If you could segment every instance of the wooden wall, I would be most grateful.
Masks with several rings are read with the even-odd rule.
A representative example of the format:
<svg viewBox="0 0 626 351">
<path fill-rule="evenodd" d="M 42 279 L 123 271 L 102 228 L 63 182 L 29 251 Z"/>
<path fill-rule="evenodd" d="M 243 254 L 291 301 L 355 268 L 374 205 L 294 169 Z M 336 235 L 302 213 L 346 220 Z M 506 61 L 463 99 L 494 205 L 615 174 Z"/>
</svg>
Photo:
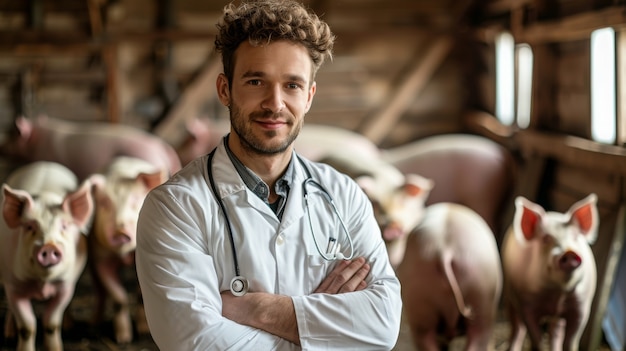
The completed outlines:
<svg viewBox="0 0 626 351">
<path fill-rule="evenodd" d="M 212 52 L 216 21 L 224 5 L 231 1 L 157 0 L 59 0 L 32 0 L 20 2 L 0 0 L 0 117 L 0 130 L 7 130 L 16 116 L 46 113 L 61 118 L 84 121 L 95 120 L 129 124 L 153 131 L 173 144 L 178 144 L 184 135 L 184 120 L 198 116 L 225 118 L 226 111 L 215 98 L 215 77 L 221 69 L 218 58 Z M 317 77 L 318 89 L 313 106 L 307 118 L 310 123 L 328 124 L 360 131 L 383 146 L 393 146 L 425 136 L 461 130 L 460 116 L 473 92 L 474 47 L 467 37 L 467 19 L 473 1 L 409 1 L 405 0 L 335 1 L 304 1 L 327 20 L 337 36 L 333 61 L 323 65 Z"/>
</svg>

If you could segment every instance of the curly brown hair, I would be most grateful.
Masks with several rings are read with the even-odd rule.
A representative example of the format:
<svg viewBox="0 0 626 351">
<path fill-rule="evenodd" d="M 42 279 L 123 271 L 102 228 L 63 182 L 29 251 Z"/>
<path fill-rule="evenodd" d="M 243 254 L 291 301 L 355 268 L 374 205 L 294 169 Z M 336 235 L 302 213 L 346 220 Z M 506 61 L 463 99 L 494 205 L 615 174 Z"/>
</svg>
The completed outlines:
<svg viewBox="0 0 626 351">
<path fill-rule="evenodd" d="M 244 40 L 248 40 L 253 46 L 261 45 L 280 40 L 288 40 L 305 46 L 313 63 L 312 79 L 327 56 L 332 60 L 332 49 L 335 37 L 332 33 L 328 25 L 315 14 L 296 1 L 286 0 L 259 0 L 246 2 L 237 7 L 232 3 L 225 6 L 222 20 L 217 24 L 218 32 L 215 41 L 215 49 L 221 53 L 224 71 L 229 83 L 232 84 L 234 65 L 234 52 Z"/>
</svg>

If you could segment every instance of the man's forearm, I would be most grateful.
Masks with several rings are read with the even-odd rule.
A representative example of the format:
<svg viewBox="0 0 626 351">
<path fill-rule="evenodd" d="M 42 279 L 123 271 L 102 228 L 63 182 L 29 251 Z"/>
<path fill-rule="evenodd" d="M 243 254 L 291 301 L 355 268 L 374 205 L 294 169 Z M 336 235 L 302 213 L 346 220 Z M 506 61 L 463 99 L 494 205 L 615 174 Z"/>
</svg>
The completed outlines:
<svg viewBox="0 0 626 351">
<path fill-rule="evenodd" d="M 291 298 L 287 296 L 264 293 L 258 293 L 250 292 L 243 296 L 239 297 L 232 296 L 229 291 L 222 293 L 223 307 L 222 315 L 240 324 L 246 325 L 260 329 L 285 339 L 298 345 L 300 344 L 297 322 L 293 303 Z"/>
</svg>

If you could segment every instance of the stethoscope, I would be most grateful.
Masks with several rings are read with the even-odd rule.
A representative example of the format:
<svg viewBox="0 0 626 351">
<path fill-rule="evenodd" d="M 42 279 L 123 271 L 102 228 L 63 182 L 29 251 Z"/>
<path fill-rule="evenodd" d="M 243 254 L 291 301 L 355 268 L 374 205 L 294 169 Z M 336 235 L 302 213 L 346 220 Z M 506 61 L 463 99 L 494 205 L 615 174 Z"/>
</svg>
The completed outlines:
<svg viewBox="0 0 626 351">
<path fill-rule="evenodd" d="M 331 196 L 325 188 L 311 177 L 310 171 L 302 159 L 296 155 L 307 173 L 307 179 L 302 183 L 304 200 L 307 210 L 306 210 L 312 237 L 316 248 L 321 257 L 327 261 L 336 260 L 349 260 L 353 258 L 354 254 L 354 247 L 352 239 L 343 220 L 338 211 Z M 309 194 L 307 190 L 307 185 L 311 185 L 319 189 L 337 217 L 339 221 L 340 225 L 348 240 L 350 248 L 350 256 L 345 256 L 341 251 L 341 246 L 336 238 L 332 234 L 329 238 L 325 253 L 321 250 L 313 230 L 308 198 Z M 241 275 L 238 260 L 231 224 L 224 204 L 219 195 L 213 178 L 212 169 L 212 161 L 215 151 L 215 149 L 209 154 L 207 167 L 210 185 L 213 193 L 220 207 L 225 219 L 233 256 L 235 274 L 230 283 L 230 287 L 231 293 L 235 296 L 243 296 L 248 292 L 249 284 L 248 279 Z"/>
</svg>

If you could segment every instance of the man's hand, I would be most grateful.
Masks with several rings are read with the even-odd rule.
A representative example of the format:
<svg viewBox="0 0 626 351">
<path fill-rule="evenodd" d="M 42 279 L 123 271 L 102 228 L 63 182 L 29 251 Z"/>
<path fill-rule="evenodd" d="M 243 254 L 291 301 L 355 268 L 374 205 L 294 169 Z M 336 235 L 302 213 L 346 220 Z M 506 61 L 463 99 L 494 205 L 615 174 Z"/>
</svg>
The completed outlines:
<svg viewBox="0 0 626 351">
<path fill-rule="evenodd" d="M 300 345 L 297 323 L 292 299 L 288 296 L 259 292 L 249 292 L 242 296 L 236 297 L 228 290 L 221 293 L 222 301 L 222 315 L 227 318 L 240 324 L 251 326 L 268 332 L 290 341 L 295 344 Z"/>
<path fill-rule="evenodd" d="M 317 293 L 325 293 L 336 294 L 357 291 L 365 289 L 367 285 L 365 279 L 370 270 L 370 266 L 363 257 L 360 257 L 355 259 L 341 262 L 335 268 L 325 279 L 314 292 Z"/>
</svg>

